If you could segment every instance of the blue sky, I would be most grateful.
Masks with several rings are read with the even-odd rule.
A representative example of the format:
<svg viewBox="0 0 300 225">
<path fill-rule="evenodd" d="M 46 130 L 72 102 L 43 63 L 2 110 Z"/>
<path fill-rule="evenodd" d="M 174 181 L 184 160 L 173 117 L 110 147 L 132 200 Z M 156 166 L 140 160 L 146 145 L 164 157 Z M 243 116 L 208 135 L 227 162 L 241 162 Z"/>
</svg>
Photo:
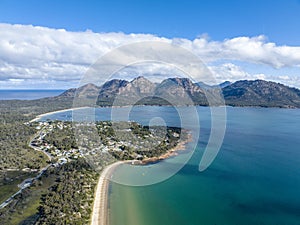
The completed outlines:
<svg viewBox="0 0 300 225">
<path fill-rule="evenodd" d="M 0 21 L 7 23 L 15 23 L 36 25 L 55 28 L 62 28 L 73 31 L 83 31 L 89 28 L 95 32 L 149 33 L 170 38 L 177 37 L 192 39 L 206 32 L 213 40 L 221 40 L 238 36 L 254 36 L 264 34 L 271 40 L 279 44 L 296 45 L 300 45 L 300 1 L 294 0 L 184 0 L 153 0 L 149 1 L 127 0 L 113 0 L 109 1 L 97 0 L 76 1 L 64 0 L 53 0 L 49 1 L 31 0 L 22 1 L 10 0 L 0 0 Z"/>
<path fill-rule="evenodd" d="M 77 36 L 80 31 L 86 33 L 90 32 L 93 40 L 98 32 L 108 38 L 119 40 L 116 46 L 127 43 L 122 40 L 131 38 L 130 34 L 157 36 L 168 40 L 181 39 L 181 43 L 192 42 L 198 39 L 203 39 L 207 40 L 211 49 L 214 42 L 218 43 L 219 48 L 224 48 L 224 41 L 229 40 L 248 44 L 259 42 L 263 47 L 264 52 L 259 57 L 265 56 L 269 59 L 253 60 L 256 56 L 246 57 L 249 51 L 222 59 L 218 58 L 207 63 L 219 73 L 223 73 L 224 68 L 229 71 L 236 69 L 237 74 L 241 70 L 254 78 L 264 77 L 272 80 L 285 81 L 287 75 L 291 78 L 286 84 L 293 84 L 299 75 L 298 54 L 298 46 L 300 46 L 300 0 L 294 0 L 213 0 L 163 0 L 141 1 L 134 0 L 126 1 L 98 1 L 88 0 L 84 1 L 56 0 L 47 1 L 35 0 L 18 1 L 14 0 L 0 0 L 0 22 L 3 26 L 0 32 L 8 43 L 15 43 L 16 48 L 29 40 L 31 48 L 41 48 L 46 44 L 45 40 L 55 39 L 57 29 L 64 29 L 68 34 Z M 20 66 L 20 61 L 14 63 L 9 60 L 18 52 L 3 48 L 0 57 L 0 88 L 11 87 L 17 87 L 24 88 L 28 86 L 34 88 L 44 86 L 46 82 L 51 83 L 50 88 L 57 86 L 61 88 L 75 85 L 75 78 L 70 82 L 55 79 L 44 67 L 38 70 L 35 65 L 29 68 L 24 68 L 25 64 L 17 70 L 13 67 Z M 78 68 L 78 64 L 86 65 L 91 62 L 106 51 L 102 49 L 101 54 L 91 53 L 89 61 L 82 63 L 74 62 L 75 67 L 67 71 L 66 75 L 75 70 L 74 75 L 78 76 L 82 68 Z M 32 36 L 37 32 L 36 26 L 44 27 L 45 41 L 35 41 Z M 40 74 L 40 83 L 31 79 L 29 74 L 22 76 L 22 68 L 27 73 L 34 71 Z M 285 46 L 297 48 L 294 49 L 277 49 Z M 283 58 L 287 55 L 292 56 L 288 62 Z M 72 61 L 68 64 L 59 65 L 65 69 Z M 275 44 L 275 48 L 270 50 L 269 45 Z M 11 72 L 11 77 L 5 75 L 6 71 Z M 24 29 L 34 33 L 24 34 Z M 119 33 L 119 35 L 106 36 L 111 33 Z M 25 27 L 14 27 L 16 23 Z M 279 79 L 278 76 L 283 76 L 285 80 Z M 15 55 L 19 57 L 26 57 L 26 55 Z M 47 64 L 46 59 L 40 61 Z M 241 60 L 236 59 L 242 54 Z M 240 37 L 247 37 L 246 41 Z M 53 60 L 56 64 L 59 60 Z M 146 39 L 150 37 L 139 37 Z M 220 81 L 227 78 L 222 77 Z"/>
</svg>

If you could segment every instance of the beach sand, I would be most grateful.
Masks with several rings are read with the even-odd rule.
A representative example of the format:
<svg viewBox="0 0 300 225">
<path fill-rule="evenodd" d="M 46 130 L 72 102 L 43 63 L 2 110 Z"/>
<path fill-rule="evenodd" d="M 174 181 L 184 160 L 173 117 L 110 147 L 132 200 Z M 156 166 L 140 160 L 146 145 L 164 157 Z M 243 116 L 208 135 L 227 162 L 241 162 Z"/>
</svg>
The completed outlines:
<svg viewBox="0 0 300 225">
<path fill-rule="evenodd" d="M 115 168 L 122 164 L 132 163 L 137 164 L 143 165 L 157 161 L 161 161 L 162 160 L 178 154 L 177 152 L 185 149 L 186 144 L 192 140 L 191 134 L 188 134 L 187 139 L 180 142 L 173 148 L 168 151 L 164 154 L 158 157 L 154 157 L 142 160 L 142 161 L 137 160 L 119 161 L 105 167 L 101 174 L 96 188 L 93 209 L 91 216 L 91 225 L 109 225 L 108 216 L 108 204 L 109 186 L 110 178 L 113 173 Z M 72 108 L 50 112 L 43 114 L 39 115 L 29 122 L 34 122 L 40 120 L 43 116 L 51 115 L 57 113 L 86 108 L 91 108 L 89 107 L 80 107 L 76 108 Z"/>
<path fill-rule="evenodd" d="M 120 165 L 126 163 L 128 163 L 128 161 L 118 161 L 106 167 L 102 172 L 98 181 L 97 187 L 96 189 L 94 202 L 92 214 L 91 225 L 108 225 L 108 198 L 109 180 L 115 168 Z"/>
<path fill-rule="evenodd" d="M 171 149 L 160 157 L 155 157 L 140 161 L 138 160 L 119 161 L 112 164 L 106 167 L 102 172 L 98 181 L 97 188 L 96 187 L 94 202 L 91 223 L 91 225 L 109 225 L 108 216 L 109 218 L 108 209 L 109 185 L 110 179 L 114 171 L 119 165 L 131 163 L 143 165 L 156 161 L 160 161 L 162 160 L 178 154 L 177 152 L 185 149 L 187 143 L 192 140 L 191 134 L 188 134 L 188 139 L 184 140 L 179 143 L 175 147 Z"/>
<path fill-rule="evenodd" d="M 43 117 L 48 115 L 52 115 L 52 114 L 64 112 L 76 110 L 80 109 L 91 108 L 89 107 L 79 107 L 75 108 L 72 108 L 61 110 L 50 112 L 38 115 L 37 117 L 28 122 L 31 122 L 29 123 L 35 122 L 39 120 Z"/>
</svg>

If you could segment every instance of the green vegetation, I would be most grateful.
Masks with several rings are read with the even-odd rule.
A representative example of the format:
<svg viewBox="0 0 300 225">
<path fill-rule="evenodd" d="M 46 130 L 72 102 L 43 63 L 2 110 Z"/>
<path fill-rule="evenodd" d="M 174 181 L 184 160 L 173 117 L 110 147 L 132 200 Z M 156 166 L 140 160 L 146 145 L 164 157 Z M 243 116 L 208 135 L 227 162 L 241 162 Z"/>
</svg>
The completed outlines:
<svg viewBox="0 0 300 225">
<path fill-rule="evenodd" d="M 20 189 L 16 186 L 27 178 L 37 176 L 35 171 L 47 165 L 46 161 L 48 160 L 44 153 L 36 151 L 28 146 L 30 139 L 36 134 L 36 130 L 34 126 L 26 125 L 25 123 L 32 119 L 38 114 L 67 107 L 70 106 L 67 104 L 53 104 L 44 100 L 28 101 L 0 101 L 0 201 L 1 203 Z M 18 195 L 14 201 L 8 206 L 0 210 L 0 224 L 18 224 L 30 215 L 36 215 L 41 196 L 40 190 L 46 192 L 49 185 L 46 187 L 42 187 L 38 190 L 31 191 L 27 190 L 22 192 L 22 195 Z M 45 102 L 40 105 L 34 105 L 43 101 Z M 49 108 L 44 107 L 49 104 Z M 33 223 L 25 223 L 29 225 Z"/>
<path fill-rule="evenodd" d="M 45 166 L 46 166 L 47 157 L 41 152 L 36 151 L 29 147 L 28 144 L 33 135 L 36 133 L 36 129 L 32 126 L 26 125 L 23 123 L 27 121 L 27 116 L 22 114 L 17 108 L 10 107 L 4 108 L 0 108 L 0 182 L 0 201 L 1 203 L 18 190 L 17 185 L 21 183 L 25 179 L 36 175 L 32 172 L 34 172 Z"/>
<path fill-rule="evenodd" d="M 47 152 L 53 156 L 52 166 L 37 180 L 28 188 L 24 189 L 21 194 L 17 195 L 9 205 L 0 210 L 0 223 L 9 225 L 18 224 L 88 224 L 94 196 L 94 190 L 100 171 L 108 164 L 117 160 L 134 159 L 143 159 L 160 155 L 176 145 L 182 132 L 179 128 L 145 127 L 133 122 L 116 123 L 106 122 L 97 122 L 95 127 L 90 124 L 78 123 L 74 125 L 69 122 L 49 121 L 38 130 L 39 123 L 27 123 L 38 114 L 72 107 L 72 97 L 62 96 L 29 101 L 0 101 L 0 204 L 18 190 L 17 185 L 28 178 L 35 177 L 38 171 L 50 163 L 43 151 Z M 35 140 L 35 148 L 41 151 L 36 151 L 28 145 Z M 67 162 L 61 163 L 61 158 L 66 158 Z"/>
<path fill-rule="evenodd" d="M 50 125 L 52 125 L 52 129 L 44 138 L 45 142 L 56 147 L 57 149 L 62 150 L 68 150 L 74 148 L 78 148 L 76 140 L 72 126 L 71 122 L 69 122 L 59 123 L 63 126 L 59 127 L 58 126 L 58 122 L 49 122 Z"/>
<path fill-rule="evenodd" d="M 28 188 L 23 190 L 21 194 L 17 195 L 9 205 L 0 210 L 0 217 L 1 223 L 10 225 L 17 224 L 88 224 L 92 207 L 95 187 L 100 171 L 108 164 L 116 160 L 135 159 L 142 159 L 160 155 L 177 144 L 182 131 L 178 128 L 145 127 L 133 122 L 122 122 L 114 123 L 106 121 L 98 122 L 92 126 L 88 123 L 76 123 L 57 121 L 50 121 L 42 123 L 23 123 L 26 117 L 19 114 L 6 115 L 9 123 L 1 123 L 1 156 L 0 189 L 1 193 L 0 200 L 5 200 L 18 190 L 17 185 L 29 177 L 35 177 L 39 169 L 45 166 L 48 159 L 42 151 L 45 151 L 52 155 L 54 164 L 37 180 Z M 35 141 L 35 148 L 40 148 L 40 152 L 29 147 L 30 141 Z M 61 158 L 66 158 L 67 162 L 59 163 Z"/>
<path fill-rule="evenodd" d="M 3 171 L 1 172 L 0 173 L 0 201 L 1 203 L 7 199 L 7 198 L 13 194 L 18 191 L 18 189 L 17 185 L 21 183 L 23 181 L 28 178 L 33 177 L 37 174 L 36 173 L 19 171 Z"/>
<path fill-rule="evenodd" d="M 111 154 L 116 160 L 144 159 L 159 156 L 176 146 L 181 136 L 181 128 L 169 127 L 152 126 L 154 127 L 142 126 L 135 122 L 119 122 L 99 121 L 95 124 L 89 123 L 76 123 L 57 121 L 50 121 L 48 122 L 41 122 L 39 126 L 43 134 L 34 144 L 52 155 L 52 157 L 57 160 L 60 158 L 75 159 L 73 158 L 92 156 L 94 161 L 101 164 L 101 161 L 108 162 L 112 160 Z"/>
<path fill-rule="evenodd" d="M 9 101 L 0 101 L 0 172 L 9 169 L 22 169 L 26 168 L 37 169 L 46 165 L 46 161 L 47 159 L 43 153 L 34 150 L 27 146 L 30 140 L 36 132 L 35 126 L 26 125 L 24 124 L 40 114 L 48 112 L 71 107 L 71 101 L 64 98 L 59 98 L 59 100 L 55 98 L 45 98 L 43 99 L 28 101 L 13 100 Z"/>
<path fill-rule="evenodd" d="M 10 205 L 5 208 L 0 210 L 0 216 L 1 224 L 13 225 L 14 224 L 88 224 L 90 219 L 90 215 L 92 207 L 94 195 L 94 191 L 98 177 L 98 172 L 97 174 L 83 158 L 63 165 L 60 167 L 52 167 L 48 169 L 46 173 L 29 188 L 24 190 L 22 194 L 18 195 Z"/>
<path fill-rule="evenodd" d="M 41 199 L 41 204 L 39 208 L 39 218 L 36 224 L 38 225 L 59 224 L 79 224 L 77 225 L 89 224 L 94 196 L 94 190 L 97 183 L 98 174 L 82 159 L 65 164 L 59 169 L 53 169 L 51 172 L 55 173 L 56 177 L 55 184 L 50 187 L 46 194 L 43 195 Z"/>
<path fill-rule="evenodd" d="M 54 184 L 55 179 L 56 179 L 54 175 L 50 174 L 45 174 L 29 188 L 25 189 L 22 193 L 18 195 L 14 198 L 13 202 L 6 207 L 0 210 L 0 221 L 4 224 L 8 225 L 23 224 L 23 225 L 28 224 L 34 224 L 38 217 L 38 208 L 40 204 L 40 200 L 43 194 L 46 194 L 49 187 Z"/>
<path fill-rule="evenodd" d="M 46 158 L 44 154 L 40 152 L 35 151 L 28 146 L 28 143 L 30 139 L 36 132 L 35 128 L 24 124 L 19 122 L 20 121 L 15 121 L 15 122 L 0 124 L 0 170 L 15 169 L 22 169 L 26 168 L 33 169 L 38 169 L 45 165 L 46 165 Z"/>
</svg>

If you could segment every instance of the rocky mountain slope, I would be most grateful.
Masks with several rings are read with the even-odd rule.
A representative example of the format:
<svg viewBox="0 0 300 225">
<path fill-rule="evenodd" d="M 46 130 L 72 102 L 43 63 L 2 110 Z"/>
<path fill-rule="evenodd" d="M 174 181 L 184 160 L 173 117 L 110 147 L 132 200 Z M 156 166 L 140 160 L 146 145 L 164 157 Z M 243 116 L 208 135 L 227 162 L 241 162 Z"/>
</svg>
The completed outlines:
<svg viewBox="0 0 300 225">
<path fill-rule="evenodd" d="M 56 98 L 74 98 L 75 95 L 82 103 L 89 99 L 94 99 L 94 104 L 102 106 L 139 104 L 154 105 L 189 105 L 193 104 L 198 105 L 209 105 L 206 96 L 212 96 L 217 95 L 221 92 L 227 105 L 236 106 L 250 106 L 271 107 L 300 108 L 300 90 L 277 83 L 269 81 L 259 80 L 244 80 L 231 83 L 227 81 L 219 85 L 214 86 L 210 86 L 202 82 L 194 83 L 189 78 L 168 78 L 157 84 L 150 81 L 144 77 L 140 76 L 130 81 L 113 79 L 99 87 L 92 84 L 88 84 L 76 89 L 70 89 Z M 220 104 L 218 102 L 214 104 Z"/>
</svg>

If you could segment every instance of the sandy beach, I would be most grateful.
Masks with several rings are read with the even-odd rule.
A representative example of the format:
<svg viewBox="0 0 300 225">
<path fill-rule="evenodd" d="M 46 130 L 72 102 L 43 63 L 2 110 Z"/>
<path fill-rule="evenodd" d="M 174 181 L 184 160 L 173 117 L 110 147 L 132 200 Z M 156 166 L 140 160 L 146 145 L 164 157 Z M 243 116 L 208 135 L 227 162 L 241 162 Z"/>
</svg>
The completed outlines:
<svg viewBox="0 0 300 225">
<path fill-rule="evenodd" d="M 160 156 L 156 157 L 148 158 L 140 161 L 138 160 L 118 161 L 104 168 L 99 178 L 95 192 L 95 196 L 94 200 L 93 209 L 91 216 L 91 225 L 109 225 L 108 216 L 108 195 L 110 178 L 113 173 L 115 168 L 122 164 L 133 163 L 137 165 L 145 165 L 149 163 L 157 162 L 170 157 L 178 155 L 178 151 L 185 150 L 186 144 L 192 140 L 192 135 L 188 134 L 187 138 L 178 143 L 175 147 L 169 150 L 164 154 Z M 86 108 L 91 108 L 89 107 L 78 107 L 76 108 L 72 108 L 61 110 L 50 112 L 43 114 L 39 115 L 29 122 L 34 122 L 40 120 L 43 116 L 51 115 L 57 113 Z"/>
<path fill-rule="evenodd" d="M 147 159 L 141 161 L 137 160 L 119 161 L 112 164 L 106 167 L 102 172 L 98 181 L 97 188 L 96 187 L 94 202 L 92 214 L 91 225 L 109 225 L 108 216 L 108 198 L 109 193 L 108 193 L 110 178 L 113 173 L 115 168 L 122 164 L 129 163 L 144 165 L 156 161 L 160 161 L 162 160 L 178 154 L 177 152 L 185 149 L 187 143 L 193 139 L 190 133 L 187 139 L 182 141 L 178 145 L 171 149 L 160 157 L 155 157 Z"/>
<path fill-rule="evenodd" d="M 72 108 L 61 110 L 59 110 L 55 111 L 42 114 L 39 115 L 35 118 L 28 122 L 31 122 L 29 123 L 35 122 L 39 120 L 43 117 L 49 115 L 51 115 L 57 113 L 71 111 L 79 109 L 91 108 L 89 107 L 78 107 L 76 108 Z"/>
<path fill-rule="evenodd" d="M 115 168 L 121 164 L 128 163 L 128 161 L 118 161 L 106 167 L 102 172 L 98 181 L 98 182 L 95 194 L 93 209 L 92 214 L 91 225 L 108 225 L 108 197 L 109 179 L 111 176 Z"/>
</svg>

